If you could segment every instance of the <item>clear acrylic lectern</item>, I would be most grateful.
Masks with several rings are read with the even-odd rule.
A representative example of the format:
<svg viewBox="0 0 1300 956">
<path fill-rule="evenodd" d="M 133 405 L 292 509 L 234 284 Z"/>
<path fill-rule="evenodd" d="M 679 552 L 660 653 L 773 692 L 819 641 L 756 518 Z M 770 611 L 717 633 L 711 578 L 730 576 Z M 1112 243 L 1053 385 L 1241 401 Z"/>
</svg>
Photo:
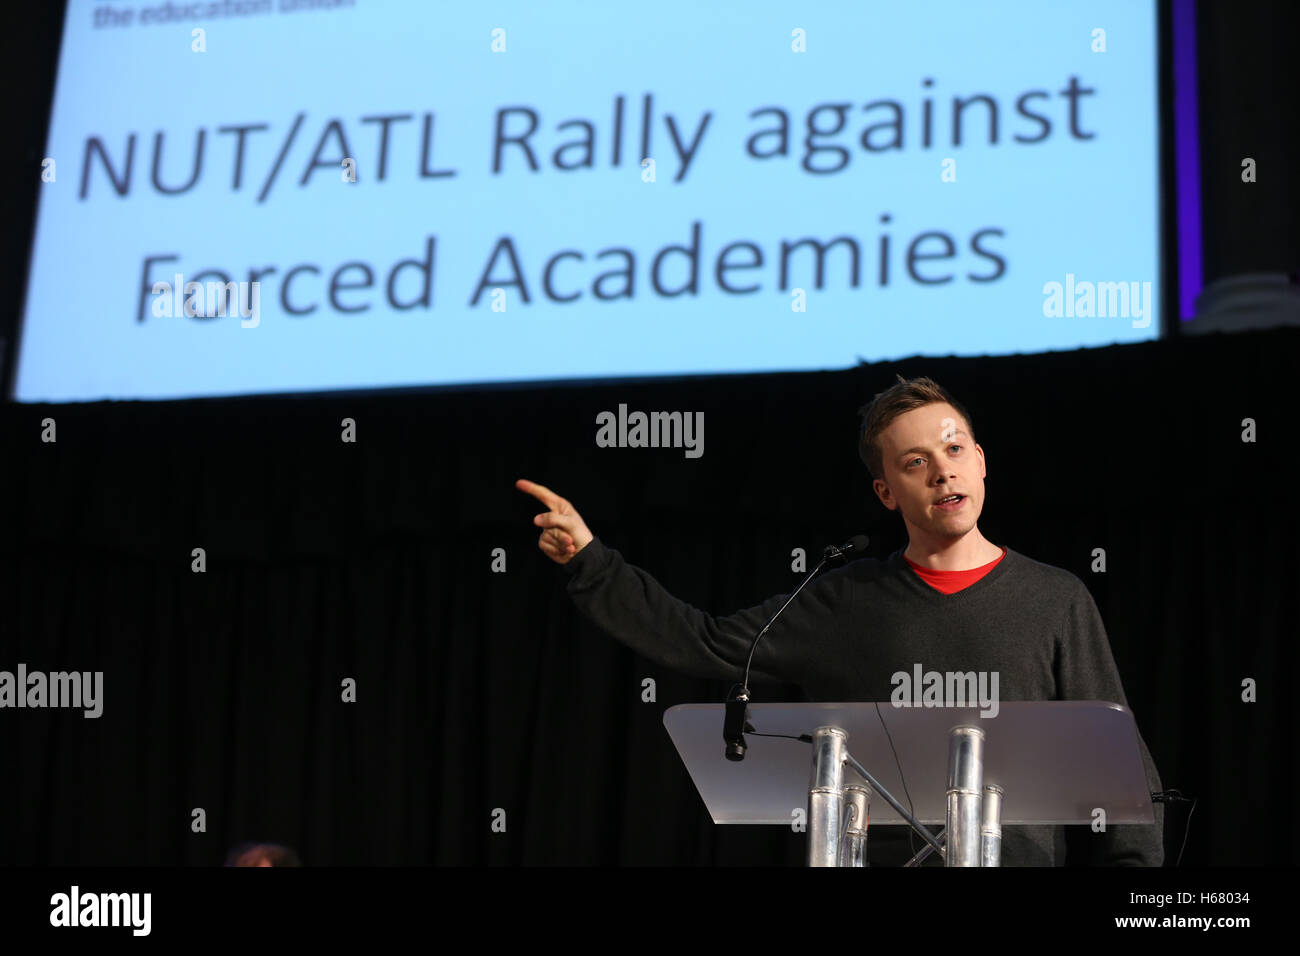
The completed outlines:
<svg viewBox="0 0 1300 956">
<path fill-rule="evenodd" d="M 980 708 L 896 707 L 891 703 L 750 703 L 748 710 L 745 759 L 737 762 L 724 757 L 723 704 L 684 704 L 666 710 L 663 721 L 715 824 L 793 824 L 802 812 L 807 829 L 809 866 L 862 866 L 869 824 L 911 824 L 928 844 L 911 864 L 936 851 L 948 866 L 998 866 L 1001 825 L 1092 823 L 1100 807 L 1108 824 L 1152 824 L 1155 817 L 1132 712 L 1120 704 L 1097 701 L 1001 702 L 994 716 L 981 716 Z M 912 814 L 892 795 L 903 793 L 903 778 L 914 801 Z M 927 825 L 943 825 L 941 833 L 930 832 Z"/>
</svg>

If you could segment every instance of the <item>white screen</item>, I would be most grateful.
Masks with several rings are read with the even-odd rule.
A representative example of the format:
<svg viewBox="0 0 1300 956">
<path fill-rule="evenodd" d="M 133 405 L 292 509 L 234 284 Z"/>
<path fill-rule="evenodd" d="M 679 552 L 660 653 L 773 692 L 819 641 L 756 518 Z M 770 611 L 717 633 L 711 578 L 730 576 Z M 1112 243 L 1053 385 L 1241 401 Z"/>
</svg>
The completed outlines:
<svg viewBox="0 0 1300 956">
<path fill-rule="evenodd" d="M 65 24 L 24 315 L 14 397 L 24 401 L 158 398 L 444 384 L 837 368 L 905 356 L 1034 352 L 1154 338 L 1160 330 L 1157 51 L 1154 2 L 843 3 L 449 4 L 438 2 L 71 2 Z M 237 295 L 218 316 L 218 284 Z"/>
</svg>

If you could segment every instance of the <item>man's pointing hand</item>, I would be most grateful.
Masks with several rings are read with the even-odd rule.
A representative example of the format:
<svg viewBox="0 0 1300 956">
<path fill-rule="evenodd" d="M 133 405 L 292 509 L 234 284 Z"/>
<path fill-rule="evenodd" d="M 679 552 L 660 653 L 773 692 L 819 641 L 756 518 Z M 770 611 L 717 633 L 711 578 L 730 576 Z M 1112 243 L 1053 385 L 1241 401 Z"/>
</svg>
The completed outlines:
<svg viewBox="0 0 1300 956">
<path fill-rule="evenodd" d="M 593 536 L 581 517 L 569 502 L 542 485 L 520 478 L 514 485 L 517 489 L 536 498 L 550 510 L 534 516 L 534 524 L 544 529 L 538 540 L 538 546 L 550 559 L 562 565 L 567 563 L 592 540 Z"/>
</svg>

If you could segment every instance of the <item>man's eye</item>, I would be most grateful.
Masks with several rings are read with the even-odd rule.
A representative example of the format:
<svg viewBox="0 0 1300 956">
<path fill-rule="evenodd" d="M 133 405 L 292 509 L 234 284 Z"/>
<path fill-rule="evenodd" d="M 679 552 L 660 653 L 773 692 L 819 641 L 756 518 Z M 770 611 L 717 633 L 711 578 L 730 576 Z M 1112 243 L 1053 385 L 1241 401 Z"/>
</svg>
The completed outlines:
<svg viewBox="0 0 1300 956">
<path fill-rule="evenodd" d="M 952 448 L 960 449 L 963 447 L 959 444 L 954 444 L 949 447 Z"/>
</svg>

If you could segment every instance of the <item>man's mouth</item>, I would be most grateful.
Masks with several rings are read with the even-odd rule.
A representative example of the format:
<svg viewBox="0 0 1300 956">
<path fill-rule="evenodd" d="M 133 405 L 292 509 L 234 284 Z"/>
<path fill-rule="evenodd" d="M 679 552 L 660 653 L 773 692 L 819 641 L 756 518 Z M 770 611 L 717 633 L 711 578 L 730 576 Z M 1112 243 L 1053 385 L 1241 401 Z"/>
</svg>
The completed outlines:
<svg viewBox="0 0 1300 956">
<path fill-rule="evenodd" d="M 941 499 L 935 502 L 935 507 L 945 511 L 954 511 L 959 509 L 963 504 L 967 497 L 962 494 L 954 494 Z"/>
</svg>

